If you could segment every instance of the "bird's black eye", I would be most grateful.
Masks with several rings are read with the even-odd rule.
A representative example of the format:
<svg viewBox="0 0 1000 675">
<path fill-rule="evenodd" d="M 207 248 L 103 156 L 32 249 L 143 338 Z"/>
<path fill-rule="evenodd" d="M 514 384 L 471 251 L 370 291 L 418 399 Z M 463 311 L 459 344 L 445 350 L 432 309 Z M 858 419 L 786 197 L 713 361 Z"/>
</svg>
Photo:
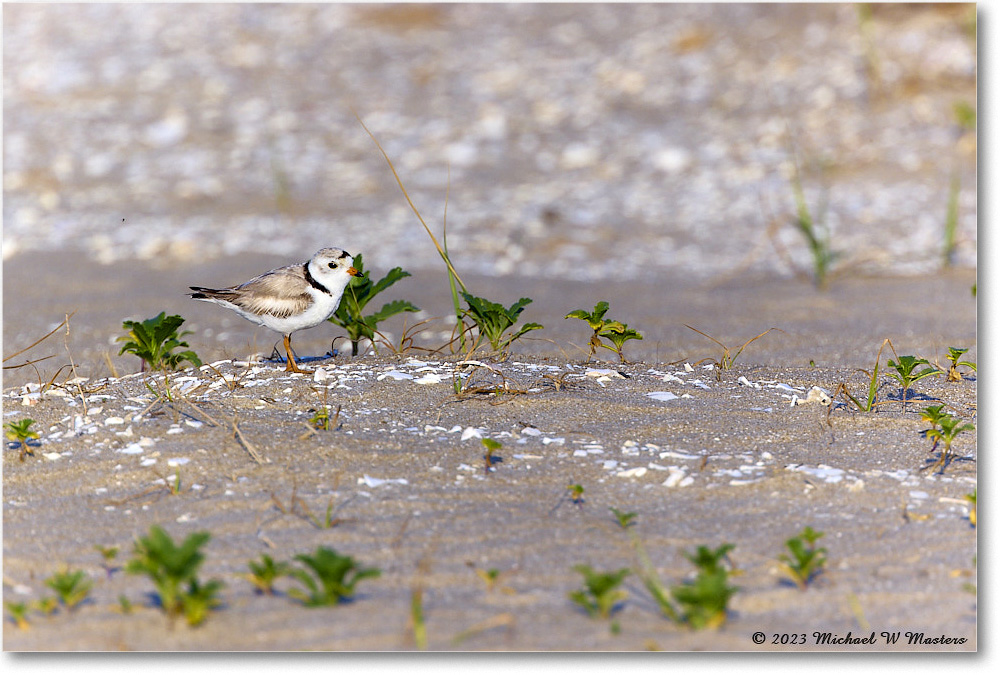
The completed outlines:
<svg viewBox="0 0 1000 675">
<path fill-rule="evenodd" d="M 337 266 L 335 262 L 329 262 L 328 265 L 329 268 L 333 269 Z"/>
</svg>

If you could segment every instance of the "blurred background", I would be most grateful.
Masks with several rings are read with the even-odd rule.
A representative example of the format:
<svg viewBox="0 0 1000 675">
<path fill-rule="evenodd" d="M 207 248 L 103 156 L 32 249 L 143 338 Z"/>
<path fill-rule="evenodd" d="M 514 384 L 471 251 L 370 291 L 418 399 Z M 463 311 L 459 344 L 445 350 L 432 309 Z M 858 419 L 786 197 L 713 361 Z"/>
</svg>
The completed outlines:
<svg viewBox="0 0 1000 675">
<path fill-rule="evenodd" d="M 590 282 L 679 280 L 704 283 L 800 277 L 808 287 L 841 275 L 913 276 L 977 266 L 976 119 L 977 48 L 975 5 L 756 4 L 98 5 L 4 4 L 3 232 L 5 341 L 25 340 L 38 327 L 25 322 L 8 332 L 10 304 L 29 302 L 38 311 L 67 288 L 67 259 L 100 309 L 112 288 L 93 282 L 140 266 L 128 283 L 141 285 L 144 271 L 203 266 L 168 289 L 156 284 L 162 310 L 188 308 L 181 294 L 189 284 L 228 285 L 333 244 L 360 253 L 378 276 L 395 265 L 416 273 L 444 268 L 377 148 L 353 115 L 355 110 L 381 142 L 426 221 L 440 237 L 447 195 L 447 241 L 459 272 L 491 277 Z M 121 302 L 113 325 L 145 309 Z M 41 321 L 54 326 L 77 300 Z"/>
</svg>

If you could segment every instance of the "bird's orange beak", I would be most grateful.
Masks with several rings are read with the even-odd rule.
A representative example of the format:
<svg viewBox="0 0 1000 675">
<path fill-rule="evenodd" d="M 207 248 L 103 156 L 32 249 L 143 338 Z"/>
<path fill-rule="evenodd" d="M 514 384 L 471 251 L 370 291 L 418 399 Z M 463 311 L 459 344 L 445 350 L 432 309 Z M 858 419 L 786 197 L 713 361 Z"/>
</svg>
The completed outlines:
<svg viewBox="0 0 1000 675">
<path fill-rule="evenodd" d="M 347 271 L 348 274 L 352 276 L 361 276 L 357 269 L 352 266 Z"/>
</svg>

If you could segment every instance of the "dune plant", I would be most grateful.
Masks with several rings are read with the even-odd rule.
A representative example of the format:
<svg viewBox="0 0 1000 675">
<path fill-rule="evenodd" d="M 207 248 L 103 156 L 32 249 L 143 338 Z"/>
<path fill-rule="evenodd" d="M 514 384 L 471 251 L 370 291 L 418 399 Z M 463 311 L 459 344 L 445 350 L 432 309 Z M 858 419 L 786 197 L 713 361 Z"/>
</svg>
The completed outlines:
<svg viewBox="0 0 1000 675">
<path fill-rule="evenodd" d="M 816 541 L 825 534 L 814 530 L 810 526 L 806 526 L 799 534 L 788 539 L 785 543 L 790 555 L 782 554 L 778 556 L 782 570 L 801 590 L 805 590 L 814 577 L 822 573 L 827 557 L 825 548 L 816 547 Z"/>
<path fill-rule="evenodd" d="M 623 530 L 625 530 L 634 525 L 634 521 L 638 514 L 634 512 L 624 512 L 614 507 L 610 507 L 610 510 L 615 517 L 618 524 Z"/>
<path fill-rule="evenodd" d="M 34 456 L 34 452 L 27 441 L 39 438 L 39 433 L 30 428 L 36 423 L 33 419 L 25 418 L 15 422 L 4 423 L 5 435 L 7 439 L 18 443 L 20 451 L 19 459 L 23 462 L 28 454 Z"/>
<path fill-rule="evenodd" d="M 975 488 L 973 493 L 967 494 L 963 497 L 970 503 L 969 519 L 970 523 L 974 528 L 977 524 L 977 488 Z"/>
<path fill-rule="evenodd" d="M 190 346 L 181 340 L 182 336 L 190 334 L 190 330 L 178 334 L 177 330 L 185 321 L 180 315 L 166 316 L 164 311 L 155 317 L 141 321 L 123 320 L 123 328 L 129 332 L 116 340 L 125 343 L 121 348 L 119 355 L 129 352 L 139 357 L 150 370 L 166 372 L 180 369 L 182 363 L 187 362 L 196 367 L 200 367 L 202 362 L 193 350 L 175 352 L 176 349 Z"/>
<path fill-rule="evenodd" d="M 975 362 L 964 360 L 960 360 L 963 354 L 970 350 L 967 348 L 948 347 L 948 359 L 950 363 L 947 378 L 949 382 L 956 382 L 961 381 L 962 375 L 958 369 L 961 366 L 969 368 L 974 372 L 977 372 L 977 366 Z"/>
<path fill-rule="evenodd" d="M 110 578 L 114 572 L 121 568 L 115 565 L 114 562 L 120 549 L 117 546 L 107 547 L 100 545 L 94 545 L 94 549 L 101 555 L 102 559 L 101 567 L 105 570 L 107 577 Z"/>
<path fill-rule="evenodd" d="M 282 561 L 276 561 L 267 554 L 261 554 L 259 560 L 248 560 L 248 569 L 251 571 L 240 576 L 253 584 L 257 593 L 269 595 L 274 594 L 274 583 L 277 579 L 287 575 L 291 569 L 290 563 Z"/>
<path fill-rule="evenodd" d="M 892 348 L 890 340 L 887 337 L 882 343 L 877 353 L 875 362 L 872 370 L 868 371 L 863 369 L 858 369 L 868 378 L 868 388 L 866 398 L 861 400 L 852 396 L 843 382 L 839 385 L 834 395 L 836 397 L 839 393 L 843 392 L 859 411 L 866 412 L 873 412 L 877 406 L 882 405 L 885 401 L 877 401 L 877 395 L 879 384 L 879 373 L 882 351 L 887 344 Z"/>
<path fill-rule="evenodd" d="M 305 589 L 294 588 L 289 590 L 288 594 L 308 607 L 317 607 L 335 605 L 351 597 L 357 584 L 363 579 L 378 577 L 382 573 L 378 568 L 362 568 L 352 557 L 341 555 L 331 548 L 318 547 L 313 554 L 299 554 L 294 558 L 305 565 L 305 569 L 297 568 L 290 571 L 288 575 L 301 583 Z"/>
<path fill-rule="evenodd" d="M 902 408 L 905 412 L 909 387 L 914 383 L 924 378 L 944 374 L 941 370 L 931 367 L 926 368 L 920 371 L 915 370 L 921 365 L 929 365 L 929 360 L 908 355 L 898 357 L 898 361 L 889 360 L 888 365 L 891 370 L 886 372 L 901 385 Z"/>
<path fill-rule="evenodd" d="M 353 259 L 353 266 L 361 274 L 352 278 L 344 292 L 338 310 L 327 320 L 345 329 L 352 344 L 352 356 L 358 355 L 360 339 L 366 338 L 374 345 L 379 323 L 401 312 L 418 312 L 418 308 L 408 301 L 396 300 L 384 304 L 380 310 L 372 314 L 364 315 L 365 308 L 372 299 L 398 281 L 412 275 L 399 267 L 395 267 L 377 282 L 373 282 L 363 264 L 363 255 L 359 253 Z"/>
<path fill-rule="evenodd" d="M 45 584 L 55 592 L 61 604 L 69 610 L 73 610 L 78 605 L 86 599 L 93 585 L 93 581 L 87 577 L 86 571 L 78 570 L 74 572 L 64 569 L 54 574 L 45 580 Z"/>
<path fill-rule="evenodd" d="M 465 315 L 475 324 L 478 334 L 474 349 L 486 339 L 494 351 L 503 352 L 515 341 L 529 331 L 544 328 L 538 323 L 525 323 L 516 331 L 511 334 L 507 333 L 508 329 L 512 328 L 526 305 L 533 301 L 529 298 L 522 298 L 507 308 L 502 305 L 463 291 L 461 294 L 468 306 Z"/>
<path fill-rule="evenodd" d="M 20 630 L 26 630 L 30 628 L 30 623 L 27 618 L 30 608 L 28 604 L 24 602 L 18 602 L 4 601 L 4 605 L 15 624 Z"/>
<path fill-rule="evenodd" d="M 486 451 L 484 457 L 485 467 L 487 472 L 495 470 L 495 466 L 498 462 L 502 461 L 500 457 L 493 454 L 502 447 L 502 443 L 490 438 L 482 438 L 481 442 Z"/>
<path fill-rule="evenodd" d="M 619 604 L 627 598 L 628 592 L 619 588 L 624 580 L 631 573 L 627 567 L 611 572 L 597 572 L 587 565 L 580 564 L 573 567 L 573 570 L 579 572 L 583 577 L 584 588 L 568 593 L 570 599 L 585 610 L 592 617 L 610 618 Z"/>
<path fill-rule="evenodd" d="M 219 604 L 218 593 L 224 585 L 221 581 L 211 580 L 203 584 L 197 578 L 198 570 L 204 560 L 204 554 L 200 551 L 212 536 L 207 532 L 196 532 L 191 534 L 178 546 L 161 527 L 153 525 L 147 536 L 139 538 L 135 545 L 133 558 L 126 565 L 126 573 L 148 576 L 156 588 L 161 607 L 171 620 L 184 613 L 189 625 L 195 626 L 201 624 L 207 616 L 208 611 Z"/>
<path fill-rule="evenodd" d="M 960 418 L 947 413 L 940 416 L 937 420 L 937 428 L 933 428 L 925 432 L 926 437 L 934 440 L 935 448 L 939 441 L 944 443 L 945 448 L 940 454 L 938 461 L 933 464 L 931 468 L 941 467 L 942 473 L 953 457 L 952 450 L 952 445 L 956 437 L 964 431 L 975 431 L 975 425 L 965 422 Z"/>
<path fill-rule="evenodd" d="M 841 253 L 833 250 L 831 242 L 831 230 L 823 221 L 822 217 L 814 218 L 807 203 L 802 183 L 800 171 L 796 161 L 792 178 L 792 184 L 793 194 L 796 205 L 796 214 L 793 222 L 797 230 L 806 241 L 812 258 L 813 266 L 813 282 L 817 289 L 824 290 L 828 287 L 830 271 L 835 261 L 841 257 Z"/>
<path fill-rule="evenodd" d="M 633 339 L 643 340 L 642 335 L 622 322 L 604 319 L 605 315 L 609 308 L 609 303 L 602 300 L 596 304 L 592 312 L 581 309 L 575 310 L 566 315 L 566 319 L 575 318 L 586 322 L 593 332 L 589 342 L 590 351 L 588 357 L 588 361 L 594 356 L 598 348 L 608 349 L 618 355 L 622 363 L 626 362 L 623 352 L 623 346 L 626 341 Z M 601 338 L 608 340 L 612 346 L 605 345 Z"/>
</svg>

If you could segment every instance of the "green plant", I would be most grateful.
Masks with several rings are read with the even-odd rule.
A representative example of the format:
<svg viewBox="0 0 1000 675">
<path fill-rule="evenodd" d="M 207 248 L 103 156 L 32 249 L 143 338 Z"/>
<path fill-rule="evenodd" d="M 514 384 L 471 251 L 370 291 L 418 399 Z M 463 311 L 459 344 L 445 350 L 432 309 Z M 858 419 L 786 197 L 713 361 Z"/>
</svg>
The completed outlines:
<svg viewBox="0 0 1000 675">
<path fill-rule="evenodd" d="M 352 278 L 344 292 L 338 309 L 328 320 L 346 330 L 352 345 L 352 356 L 357 356 L 360 339 L 365 338 L 375 344 L 375 336 L 379 323 L 401 312 L 416 312 L 420 310 L 408 301 L 396 300 L 386 303 L 380 310 L 367 316 L 363 315 L 366 305 L 377 295 L 398 281 L 412 275 L 396 266 L 377 282 L 371 281 L 368 270 L 364 270 L 362 254 L 357 254 L 353 260 L 353 266 L 361 274 Z"/>
<path fill-rule="evenodd" d="M 338 554 L 335 550 L 325 547 L 318 547 L 313 554 L 300 554 L 294 557 L 304 564 L 307 569 L 293 569 L 288 575 L 297 580 L 305 587 L 305 591 L 294 587 L 289 592 L 290 596 L 299 600 L 307 607 L 314 607 L 334 605 L 352 596 L 356 584 L 366 578 L 378 577 L 381 573 L 378 568 L 361 568 L 352 557 Z"/>
<path fill-rule="evenodd" d="M 56 593 L 60 601 L 67 609 L 72 610 L 87 598 L 94 583 L 87 576 L 85 571 L 81 570 L 72 573 L 67 570 L 62 570 L 45 580 L 45 584 Z"/>
<path fill-rule="evenodd" d="M 46 596 L 32 603 L 32 606 L 38 611 L 47 616 L 52 614 L 58 609 L 58 600 L 52 596 Z"/>
<path fill-rule="evenodd" d="M 423 651 L 427 649 L 428 643 L 426 624 L 424 616 L 423 601 L 423 589 L 419 587 L 411 589 L 411 614 L 410 619 L 412 627 L 415 646 L 419 650 Z"/>
<path fill-rule="evenodd" d="M 972 132 L 976 131 L 977 121 L 977 114 L 974 106 L 965 101 L 958 101 L 953 104 L 953 111 L 956 122 L 963 131 Z"/>
<path fill-rule="evenodd" d="M 510 335 L 506 334 L 507 330 L 513 326 L 526 305 L 533 301 L 529 298 L 522 298 L 507 308 L 500 304 L 474 296 L 464 290 L 461 294 L 469 306 L 464 315 L 471 319 L 478 331 L 478 335 L 474 348 L 479 346 L 485 338 L 489 341 L 493 350 L 503 352 L 515 341 L 529 331 L 544 328 L 540 324 L 534 323 L 523 324 L 520 329 Z"/>
<path fill-rule="evenodd" d="M 786 545 L 791 555 L 782 554 L 778 556 L 783 571 L 801 590 L 805 590 L 813 578 L 822 573 L 826 560 L 826 548 L 816 548 L 816 542 L 825 533 L 814 531 L 810 526 L 806 526 L 802 532 L 786 541 Z"/>
<path fill-rule="evenodd" d="M 585 321 L 593 331 L 589 344 L 590 352 L 588 356 L 588 361 L 593 357 L 599 347 L 612 351 L 618 355 L 622 363 L 626 362 L 623 352 L 623 346 L 626 341 L 632 339 L 643 339 L 642 335 L 622 322 L 607 320 L 603 318 L 609 308 L 609 304 L 605 301 L 599 301 L 591 313 L 581 309 L 572 311 L 563 318 L 575 318 Z M 601 338 L 609 340 L 613 346 L 604 345 Z"/>
<path fill-rule="evenodd" d="M 962 376 L 958 369 L 959 366 L 964 366 L 970 368 L 973 372 L 977 372 L 977 366 L 975 362 L 964 360 L 959 360 L 963 354 L 970 350 L 967 348 L 948 347 L 948 357 L 950 364 L 947 376 L 948 381 L 953 382 L 961 381 Z"/>
<path fill-rule="evenodd" d="M 484 438 L 480 440 L 486 450 L 486 454 L 484 455 L 485 467 L 487 472 L 494 470 L 495 465 L 502 459 L 493 454 L 502 447 L 502 443 L 490 438 Z"/>
<path fill-rule="evenodd" d="M 969 520 L 971 525 L 975 527 L 977 523 L 977 488 L 975 488 L 973 493 L 967 494 L 964 497 L 970 504 Z"/>
<path fill-rule="evenodd" d="M 806 241 L 809 248 L 813 263 L 813 280 L 817 289 L 825 290 L 828 285 L 830 271 L 833 264 L 842 254 L 832 249 L 830 228 L 824 223 L 822 218 L 814 219 L 810 211 L 806 200 L 797 161 L 792 178 L 792 185 L 794 197 L 796 204 L 796 216 L 794 222 L 796 228 Z"/>
<path fill-rule="evenodd" d="M 4 601 L 4 605 L 17 627 L 22 630 L 26 630 L 31 627 L 26 617 L 30 608 L 27 603 L 23 602 L 16 603 L 9 601 Z"/>
<path fill-rule="evenodd" d="M 131 614 L 133 607 L 132 603 L 124 593 L 118 595 L 118 606 L 114 608 L 114 610 L 124 615 Z"/>
<path fill-rule="evenodd" d="M 567 487 L 571 502 L 578 506 L 582 506 L 584 502 L 583 494 L 585 490 L 583 486 L 579 484 L 569 484 Z"/>
<path fill-rule="evenodd" d="M 101 565 L 109 578 L 113 572 L 119 569 L 118 567 L 114 566 L 114 561 L 119 551 L 119 547 L 115 546 L 111 547 L 107 547 L 100 545 L 95 545 L 94 549 L 98 551 L 102 558 L 102 563 Z"/>
<path fill-rule="evenodd" d="M 29 428 L 36 422 L 29 418 L 25 418 L 19 421 L 6 423 L 4 426 L 6 439 L 19 443 L 20 453 L 19 459 L 23 462 L 26 455 L 34 455 L 33 449 L 29 446 L 28 441 L 32 439 L 39 439 L 39 433 Z"/>
<path fill-rule="evenodd" d="M 592 617 L 610 618 L 617 605 L 627 597 L 627 592 L 618 588 L 630 572 L 629 568 L 623 568 L 616 571 L 603 573 L 594 571 L 590 566 L 580 564 L 572 568 L 583 575 L 584 588 L 569 593 L 569 598 L 574 602 L 579 605 Z"/>
<path fill-rule="evenodd" d="M 253 584 L 257 593 L 270 595 L 274 593 L 273 583 L 279 578 L 287 575 L 292 567 L 285 561 L 276 562 L 268 554 L 261 554 L 259 561 L 249 560 L 248 565 L 250 572 L 241 576 Z"/>
<path fill-rule="evenodd" d="M 705 360 L 712 361 L 718 371 L 727 371 L 732 369 L 736 360 L 747 346 L 766 335 L 772 331 L 777 330 L 781 333 L 780 329 L 773 327 L 746 341 L 733 354 L 728 346 L 715 338 L 689 325 L 683 324 L 688 328 L 714 342 L 724 350 L 719 360 L 703 359 L 697 363 L 700 363 Z M 721 377 L 717 372 L 717 378 Z"/>
<path fill-rule="evenodd" d="M 892 370 L 886 372 L 902 386 L 902 405 L 905 412 L 908 388 L 914 383 L 926 377 L 943 374 L 943 371 L 930 367 L 918 372 L 916 370 L 917 366 L 930 364 L 928 360 L 911 356 L 900 356 L 897 361 L 890 359 L 887 364 Z"/>
<path fill-rule="evenodd" d="M 736 546 L 727 543 L 713 549 L 700 545 L 694 554 L 684 553 L 685 557 L 695 565 L 697 572 L 695 578 L 673 587 L 668 592 L 660 580 L 642 543 L 634 533 L 630 533 L 639 562 L 639 574 L 645 586 L 664 615 L 677 623 L 685 623 L 696 630 L 720 627 L 726 621 L 728 601 L 740 589 L 728 585 L 730 570 L 721 563 Z"/>
<path fill-rule="evenodd" d="M 887 344 L 892 348 L 891 341 L 887 338 L 883 340 L 877 353 L 873 369 L 870 372 L 863 369 L 858 369 L 868 377 L 868 386 L 867 397 L 863 403 L 858 399 L 851 395 L 844 383 L 840 383 L 834 395 L 835 397 L 842 391 L 858 409 L 863 412 L 872 412 L 878 405 L 882 405 L 884 401 L 877 401 L 877 393 L 879 386 L 879 370 L 882 351 Z"/>
<path fill-rule="evenodd" d="M 128 331 L 127 335 L 118 338 L 117 342 L 125 342 L 118 355 L 128 352 L 136 355 L 152 370 L 165 372 L 179 369 L 181 363 L 186 361 L 196 368 L 203 364 L 194 351 L 190 350 L 174 353 L 174 349 L 190 346 L 179 339 L 190 332 L 177 333 L 177 329 L 186 321 L 179 315 L 166 316 L 164 311 L 155 317 L 141 321 L 123 320 L 123 328 Z"/>
<path fill-rule="evenodd" d="M 634 512 L 624 512 L 610 506 L 610 511 L 612 512 L 621 528 L 627 530 L 630 526 L 634 525 L 634 520 L 638 514 Z"/>
<path fill-rule="evenodd" d="M 689 580 L 671 588 L 671 593 L 674 599 L 681 607 L 681 613 L 685 622 L 695 629 L 716 628 L 725 623 L 728 601 L 739 588 L 728 585 L 729 570 L 720 563 L 735 546 L 731 544 L 723 544 L 715 549 L 700 545 L 694 554 L 684 553 L 685 557 L 697 567 L 697 575 L 693 581 Z"/>
<path fill-rule="evenodd" d="M 944 240 L 942 255 L 944 267 L 951 267 L 954 261 L 957 244 L 957 239 L 959 216 L 959 205 L 960 183 L 959 177 L 957 173 L 952 176 L 945 219 Z"/>
<path fill-rule="evenodd" d="M 975 426 L 970 423 L 965 423 L 961 418 L 948 414 L 944 414 L 937 421 L 938 428 L 933 428 L 925 432 L 926 437 L 934 440 L 934 447 L 940 441 L 944 443 L 945 449 L 940 454 L 938 461 L 933 464 L 931 468 L 940 467 L 942 472 L 953 457 L 951 446 L 957 436 L 962 432 L 975 430 Z"/>
<path fill-rule="evenodd" d="M 198 625 L 207 617 L 207 611 L 218 604 L 217 595 L 223 585 L 221 581 L 212 580 L 203 585 L 197 580 L 197 571 L 205 559 L 201 549 L 212 536 L 207 532 L 196 532 L 191 534 L 178 546 L 161 527 L 153 525 L 147 536 L 139 538 L 135 543 L 134 556 L 127 564 L 125 569 L 128 574 L 144 574 L 150 578 L 157 590 L 161 607 L 171 620 L 183 613 L 191 626 Z"/>
</svg>

